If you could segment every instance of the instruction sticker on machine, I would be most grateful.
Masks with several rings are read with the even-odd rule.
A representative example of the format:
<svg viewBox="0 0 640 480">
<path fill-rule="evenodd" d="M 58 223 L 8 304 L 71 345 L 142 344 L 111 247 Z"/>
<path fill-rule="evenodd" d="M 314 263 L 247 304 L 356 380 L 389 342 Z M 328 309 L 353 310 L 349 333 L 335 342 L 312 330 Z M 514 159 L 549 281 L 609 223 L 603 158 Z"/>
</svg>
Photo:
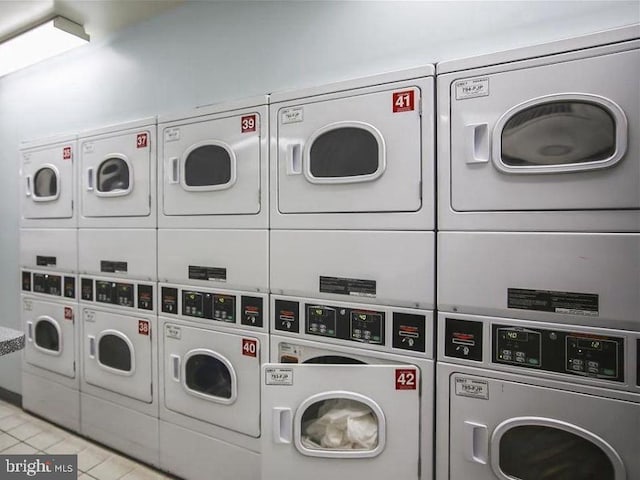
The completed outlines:
<svg viewBox="0 0 640 480">
<path fill-rule="evenodd" d="M 488 382 L 486 381 L 463 377 L 455 378 L 455 394 L 459 396 L 463 396 L 488 400 L 489 398 L 489 389 Z"/>
<path fill-rule="evenodd" d="M 537 290 L 514 288 L 509 288 L 507 293 L 508 295 L 508 308 L 524 310 L 532 310 L 557 313 L 587 316 L 599 316 L 599 296 L 595 294 L 541 290 Z"/>
<path fill-rule="evenodd" d="M 484 96 L 489 96 L 489 78 L 477 78 L 475 79 L 463 80 L 455 83 L 455 88 L 456 100 L 460 100 Z"/>
<path fill-rule="evenodd" d="M 347 278 L 320 276 L 319 279 L 319 291 L 323 293 L 355 296 L 376 297 L 376 280 L 368 280 Z"/>
<path fill-rule="evenodd" d="M 265 369 L 265 385 L 283 385 L 288 386 L 293 385 L 293 369 L 289 368 L 283 368 L 271 367 Z"/>
<path fill-rule="evenodd" d="M 297 107 L 293 108 L 290 108 L 282 110 L 280 115 L 282 124 L 286 124 L 302 122 L 304 120 L 303 109 L 302 107 Z"/>
</svg>

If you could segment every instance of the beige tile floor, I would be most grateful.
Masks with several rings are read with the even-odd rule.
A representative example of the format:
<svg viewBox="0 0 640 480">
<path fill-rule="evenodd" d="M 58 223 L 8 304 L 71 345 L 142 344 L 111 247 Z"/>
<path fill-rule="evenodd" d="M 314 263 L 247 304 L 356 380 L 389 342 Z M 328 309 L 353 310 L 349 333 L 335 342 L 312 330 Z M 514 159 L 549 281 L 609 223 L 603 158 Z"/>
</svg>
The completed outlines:
<svg viewBox="0 0 640 480">
<path fill-rule="evenodd" d="M 0 400 L 0 453 L 8 454 L 78 454 L 78 480 L 84 480 L 161 480 L 175 478 L 146 466 L 95 443 L 29 414 L 15 406 Z"/>
</svg>

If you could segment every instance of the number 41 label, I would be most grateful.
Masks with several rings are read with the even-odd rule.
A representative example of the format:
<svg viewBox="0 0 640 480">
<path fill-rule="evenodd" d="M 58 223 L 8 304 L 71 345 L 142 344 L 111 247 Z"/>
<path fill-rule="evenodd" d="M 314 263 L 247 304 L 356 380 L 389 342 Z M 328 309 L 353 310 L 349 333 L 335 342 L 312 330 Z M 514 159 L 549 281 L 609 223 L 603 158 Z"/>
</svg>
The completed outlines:
<svg viewBox="0 0 640 480">
<path fill-rule="evenodd" d="M 395 369 L 395 390 L 417 390 L 417 375 L 415 369 Z"/>
<path fill-rule="evenodd" d="M 400 112 L 413 111 L 415 108 L 415 99 L 414 90 L 409 90 L 407 91 L 393 92 L 393 112 L 396 113 Z"/>
</svg>

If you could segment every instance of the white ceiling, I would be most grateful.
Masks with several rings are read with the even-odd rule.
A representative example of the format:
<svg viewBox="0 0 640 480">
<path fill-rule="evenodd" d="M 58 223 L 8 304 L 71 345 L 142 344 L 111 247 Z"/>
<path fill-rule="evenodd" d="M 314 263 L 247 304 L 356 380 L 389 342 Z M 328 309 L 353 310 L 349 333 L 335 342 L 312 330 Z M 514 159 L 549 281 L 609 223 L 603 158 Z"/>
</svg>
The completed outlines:
<svg viewBox="0 0 640 480">
<path fill-rule="evenodd" d="M 182 3 L 185 0 L 0 0 L 0 41 L 13 35 L 17 32 L 39 23 L 43 20 L 54 15 L 60 15 L 84 26 L 93 41 L 99 40 L 120 29 L 145 20 L 162 13 Z"/>
</svg>

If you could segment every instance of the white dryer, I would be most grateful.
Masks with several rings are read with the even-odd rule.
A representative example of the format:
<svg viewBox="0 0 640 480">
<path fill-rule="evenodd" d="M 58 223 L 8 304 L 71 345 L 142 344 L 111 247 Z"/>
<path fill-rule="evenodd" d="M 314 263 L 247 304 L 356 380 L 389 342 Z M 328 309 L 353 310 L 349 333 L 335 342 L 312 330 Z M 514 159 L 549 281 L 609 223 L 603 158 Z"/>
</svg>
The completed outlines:
<svg viewBox="0 0 640 480">
<path fill-rule="evenodd" d="M 216 480 L 254 480 L 260 477 L 260 371 L 262 364 L 268 361 L 268 298 L 266 294 L 223 290 L 172 284 L 160 284 L 161 291 L 159 320 L 161 332 L 159 341 L 160 387 L 160 456 L 162 468 L 183 478 L 210 480 L 214 467 Z"/>
<path fill-rule="evenodd" d="M 78 307 L 77 299 L 76 276 L 48 271 L 35 271 L 21 270 L 22 306 L 21 319 L 26 338 L 22 370 L 22 402 L 23 408 L 64 427 L 76 431 L 80 431 L 79 356 L 78 340 L 79 330 L 77 315 Z"/>
<path fill-rule="evenodd" d="M 271 363 L 264 365 L 262 371 L 262 474 L 265 479 L 295 480 L 303 471 L 305 478 L 316 480 L 329 478 L 406 479 L 433 479 L 433 409 L 434 405 L 433 316 L 429 311 L 338 302 L 328 302 L 310 298 L 272 296 Z"/>
<path fill-rule="evenodd" d="M 478 316 L 440 313 L 438 319 L 438 339 L 436 437 L 436 478 L 443 480 L 490 480 L 560 478 L 571 480 L 625 480 L 639 477 L 638 436 L 640 423 L 640 333 L 626 331 Z"/>
<path fill-rule="evenodd" d="M 443 230 L 639 232 L 640 228 L 640 140 L 636 134 L 640 128 L 640 90 L 635 80 L 640 72 L 640 25 L 636 25 L 548 44 L 438 64 L 438 225 Z"/>
<path fill-rule="evenodd" d="M 154 303 L 156 288 L 156 283 L 131 281 L 118 278 L 82 276 L 80 291 L 82 363 L 81 390 L 81 432 L 88 437 L 153 465 L 158 465 L 158 436 L 157 316 Z"/>
</svg>

